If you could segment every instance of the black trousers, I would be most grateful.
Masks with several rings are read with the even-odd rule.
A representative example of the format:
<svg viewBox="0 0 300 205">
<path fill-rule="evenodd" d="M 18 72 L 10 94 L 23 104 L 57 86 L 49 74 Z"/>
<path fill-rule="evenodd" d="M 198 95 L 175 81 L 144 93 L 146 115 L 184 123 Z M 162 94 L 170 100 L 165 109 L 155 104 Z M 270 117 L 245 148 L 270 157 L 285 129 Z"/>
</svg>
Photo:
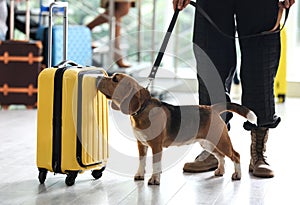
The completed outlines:
<svg viewBox="0 0 300 205">
<path fill-rule="evenodd" d="M 275 115 L 274 90 L 274 79 L 278 68 L 280 56 L 280 33 L 270 35 L 241 39 L 239 41 L 241 56 L 241 61 L 240 74 L 242 89 L 242 104 L 254 111 L 258 118 L 258 126 L 265 127 L 276 127 L 280 119 Z M 197 67 L 199 90 L 199 104 L 211 104 L 230 100 L 226 92 L 230 92 L 230 87 L 237 63 L 235 39 L 226 38 L 216 30 L 197 10 L 195 14 L 194 33 L 193 39 L 194 45 L 194 53 L 197 63 Z M 278 11 L 278 0 L 263 0 L 259 1 L 247 0 L 197 0 L 197 4 L 201 6 L 220 29 L 227 34 L 232 35 L 244 36 L 258 33 L 272 29 L 276 23 Z"/>
</svg>

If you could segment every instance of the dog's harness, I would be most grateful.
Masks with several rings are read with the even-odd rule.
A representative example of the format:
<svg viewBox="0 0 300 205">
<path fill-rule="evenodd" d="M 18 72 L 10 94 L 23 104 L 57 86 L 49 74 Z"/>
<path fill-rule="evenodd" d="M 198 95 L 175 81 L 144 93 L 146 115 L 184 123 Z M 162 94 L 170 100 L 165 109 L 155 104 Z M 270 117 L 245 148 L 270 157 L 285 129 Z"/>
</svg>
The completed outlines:
<svg viewBox="0 0 300 205">
<path fill-rule="evenodd" d="M 284 8 L 284 1 L 279 3 L 283 5 L 279 7 L 279 8 L 277 20 L 275 25 L 271 30 L 262 32 L 261 33 L 253 34 L 242 36 L 232 36 L 227 34 L 220 29 L 209 16 L 201 7 L 200 5 L 195 2 L 191 1 L 190 4 L 196 8 L 196 11 L 200 13 L 217 31 L 221 34 L 227 38 L 234 39 L 238 38 L 240 39 L 244 39 L 256 37 L 273 34 L 278 33 L 283 29 L 286 23 L 288 16 L 289 12 L 289 8 L 286 8 L 285 14 L 285 18 L 281 28 L 279 30 L 278 27 L 280 26 L 280 22 Z M 163 41 L 158 54 L 148 77 L 148 83 L 146 87 L 147 90 L 150 85 L 155 78 L 156 74 L 161 62 L 168 43 L 172 32 L 175 26 L 176 21 L 180 11 L 177 7 L 175 10 L 169 26 L 167 32 L 164 37 Z"/>
</svg>

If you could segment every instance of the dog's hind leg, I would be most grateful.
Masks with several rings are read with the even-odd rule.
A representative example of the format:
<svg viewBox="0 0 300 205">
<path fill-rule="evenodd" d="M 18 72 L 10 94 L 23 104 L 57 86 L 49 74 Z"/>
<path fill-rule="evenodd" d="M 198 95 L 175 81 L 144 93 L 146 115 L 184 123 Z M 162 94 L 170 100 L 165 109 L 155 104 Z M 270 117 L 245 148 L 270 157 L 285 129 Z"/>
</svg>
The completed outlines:
<svg viewBox="0 0 300 205">
<path fill-rule="evenodd" d="M 225 156 L 224 155 L 216 151 L 211 153 L 217 158 L 218 162 L 218 168 L 215 170 L 214 175 L 217 176 L 223 176 L 225 172 L 225 158 L 224 160 Z"/>
<path fill-rule="evenodd" d="M 234 150 L 232 146 L 231 148 L 229 145 L 228 149 L 231 149 L 231 151 L 223 152 L 225 150 L 222 150 L 223 153 L 233 161 L 234 165 L 234 173 L 232 175 L 232 180 L 240 180 L 241 178 L 241 172 L 240 161 L 240 157 L 239 153 Z M 223 159 L 224 161 L 224 157 L 223 158 L 221 161 L 218 157 L 219 156 L 215 154 L 215 155 L 219 162 L 219 165 L 218 170 L 220 166 L 220 161 L 221 163 Z M 220 154 L 222 155 L 220 156 L 224 156 L 225 155 Z"/>
<path fill-rule="evenodd" d="M 241 178 L 241 170 L 240 161 L 240 157 L 239 153 L 234 150 L 228 135 L 229 142 L 227 148 L 227 149 L 221 151 L 224 151 L 224 154 L 230 158 L 234 164 L 234 173 L 232 175 L 232 180 L 240 180 Z"/>
<path fill-rule="evenodd" d="M 232 175 L 232 180 L 240 180 L 241 178 L 241 172 L 240 161 L 240 157 L 239 153 L 234 150 L 232 144 L 228 135 L 227 136 L 227 145 L 222 147 L 222 149 L 219 148 L 221 148 L 219 145 L 217 148 L 219 151 L 220 152 L 231 159 L 234 164 L 234 173 Z"/>
<path fill-rule="evenodd" d="M 134 180 L 144 180 L 145 169 L 146 163 L 146 157 L 148 148 L 149 147 L 144 145 L 139 141 L 136 143 L 138 144 L 139 158 L 139 167 L 137 171 L 137 172 L 134 177 Z"/>
<path fill-rule="evenodd" d="M 207 151 L 214 155 L 218 161 L 218 167 L 215 171 L 215 176 L 223 176 L 223 175 L 225 172 L 225 167 L 224 169 L 225 161 L 225 155 L 218 151 L 218 149 L 216 149 L 215 145 L 208 140 L 203 140 L 203 139 L 199 141 L 201 146 Z"/>
<path fill-rule="evenodd" d="M 218 151 L 232 160 L 234 164 L 234 168 L 235 170 L 233 174 L 232 175 L 232 180 L 240 180 L 241 178 L 240 158 L 240 157 L 239 153 L 234 150 L 229 136 L 228 133 L 227 129 L 224 129 L 222 135 L 219 140 L 218 144 L 217 144 L 216 148 Z"/>
<path fill-rule="evenodd" d="M 240 156 L 238 152 L 236 152 L 232 147 L 232 155 L 231 160 L 232 160 L 234 164 L 234 168 L 235 170 L 233 174 L 232 175 L 232 180 L 240 180 L 241 178 L 241 171 L 240 160 Z"/>
</svg>

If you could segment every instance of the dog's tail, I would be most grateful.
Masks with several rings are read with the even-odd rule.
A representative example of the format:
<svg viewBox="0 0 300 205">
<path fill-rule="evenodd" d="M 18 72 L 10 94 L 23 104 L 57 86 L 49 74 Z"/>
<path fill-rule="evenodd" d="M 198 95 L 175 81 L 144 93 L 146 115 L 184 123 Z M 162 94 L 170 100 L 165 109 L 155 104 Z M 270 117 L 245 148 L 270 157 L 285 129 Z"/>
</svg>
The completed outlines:
<svg viewBox="0 0 300 205">
<path fill-rule="evenodd" d="M 246 107 L 235 103 L 231 103 L 227 102 L 228 103 L 218 103 L 211 106 L 212 110 L 216 111 L 216 112 L 221 114 L 222 113 L 227 111 L 234 112 L 244 117 L 251 122 L 256 124 L 257 122 L 257 118 L 254 112 L 250 110 L 250 109 Z"/>
</svg>

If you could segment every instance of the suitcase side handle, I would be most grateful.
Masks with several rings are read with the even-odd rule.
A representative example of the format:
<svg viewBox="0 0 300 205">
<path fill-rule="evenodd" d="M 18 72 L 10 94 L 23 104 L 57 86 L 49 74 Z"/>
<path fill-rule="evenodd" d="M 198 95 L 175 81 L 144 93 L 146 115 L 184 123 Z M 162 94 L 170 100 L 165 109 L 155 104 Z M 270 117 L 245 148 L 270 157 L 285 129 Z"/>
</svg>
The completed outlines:
<svg viewBox="0 0 300 205">
<path fill-rule="evenodd" d="M 68 2 L 54 2 L 50 4 L 49 11 L 49 20 L 48 39 L 48 66 L 50 69 L 52 62 L 52 31 L 53 23 L 52 19 L 53 13 L 53 8 L 57 7 L 60 8 L 64 8 L 63 25 L 63 61 L 66 61 L 67 59 L 67 48 L 68 26 Z"/>
</svg>

